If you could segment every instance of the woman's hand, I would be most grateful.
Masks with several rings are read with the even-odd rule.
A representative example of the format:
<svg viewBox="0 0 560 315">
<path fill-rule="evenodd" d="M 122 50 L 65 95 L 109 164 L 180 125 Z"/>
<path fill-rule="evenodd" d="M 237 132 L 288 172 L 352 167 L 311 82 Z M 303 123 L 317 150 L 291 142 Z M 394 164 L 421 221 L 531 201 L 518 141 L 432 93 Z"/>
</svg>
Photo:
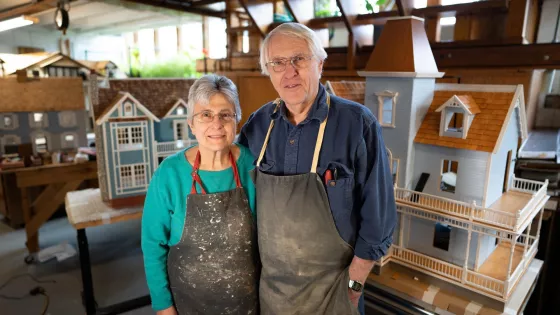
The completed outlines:
<svg viewBox="0 0 560 315">
<path fill-rule="evenodd" d="M 174 306 L 172 306 L 168 308 L 157 312 L 157 315 L 178 315 L 176 310 Z"/>
</svg>

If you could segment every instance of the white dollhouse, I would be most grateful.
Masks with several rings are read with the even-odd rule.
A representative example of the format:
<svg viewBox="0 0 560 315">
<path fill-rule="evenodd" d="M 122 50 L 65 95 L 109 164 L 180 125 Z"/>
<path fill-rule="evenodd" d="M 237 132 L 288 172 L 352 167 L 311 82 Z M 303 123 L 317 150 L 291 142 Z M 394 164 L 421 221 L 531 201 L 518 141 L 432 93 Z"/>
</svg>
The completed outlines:
<svg viewBox="0 0 560 315">
<path fill-rule="evenodd" d="M 394 235 L 394 242 L 387 255 L 376 263 L 382 267 L 391 262 L 407 267 L 502 302 L 506 302 L 537 252 L 543 207 L 548 198 L 546 194 L 548 184 L 514 177 L 513 168 L 519 146 L 527 139 L 527 130 L 522 86 L 436 84 L 435 79 L 444 76 L 438 70 L 425 33 L 423 21 L 413 16 L 388 21 L 365 70 L 358 73 L 366 79 L 365 104 L 376 115 L 382 128 L 395 184 L 395 194 L 399 219 Z M 403 40 L 395 41 L 395 34 L 400 34 Z"/>
</svg>

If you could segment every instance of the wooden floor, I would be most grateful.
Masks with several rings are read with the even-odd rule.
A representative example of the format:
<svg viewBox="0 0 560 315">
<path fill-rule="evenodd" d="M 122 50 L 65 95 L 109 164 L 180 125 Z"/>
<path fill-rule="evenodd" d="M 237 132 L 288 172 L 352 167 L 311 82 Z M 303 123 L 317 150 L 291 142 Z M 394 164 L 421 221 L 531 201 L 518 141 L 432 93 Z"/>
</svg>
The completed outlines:
<svg viewBox="0 0 560 315">
<path fill-rule="evenodd" d="M 504 242 L 499 244 L 493 252 L 483 264 L 478 272 L 487 276 L 500 280 L 505 281 L 507 276 L 507 271 L 511 248 L 509 243 Z M 513 273 L 519 264 L 522 258 L 523 254 L 523 246 L 517 245 L 514 252 L 512 268 L 511 269 L 511 273 Z"/>
<path fill-rule="evenodd" d="M 488 208 L 505 212 L 514 213 L 524 208 L 531 199 L 533 195 L 526 193 L 514 191 L 509 191 L 502 194 L 503 195 Z"/>
</svg>

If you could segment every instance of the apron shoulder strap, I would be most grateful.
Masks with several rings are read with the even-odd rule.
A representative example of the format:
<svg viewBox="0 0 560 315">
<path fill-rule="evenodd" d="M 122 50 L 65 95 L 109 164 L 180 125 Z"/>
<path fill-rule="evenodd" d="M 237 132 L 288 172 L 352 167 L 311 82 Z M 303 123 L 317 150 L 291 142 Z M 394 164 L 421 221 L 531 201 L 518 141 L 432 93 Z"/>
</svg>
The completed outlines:
<svg viewBox="0 0 560 315">
<path fill-rule="evenodd" d="M 263 158 L 265 153 L 269 138 L 274 125 L 274 120 L 271 120 L 265 139 L 263 144 L 261 148 L 261 151 L 256 164 L 257 170 Z M 280 106 L 281 100 L 282 99 L 278 98 L 273 103 L 277 105 L 276 106 L 273 112 L 274 114 L 278 110 Z"/>
<path fill-rule="evenodd" d="M 197 151 L 197 153 L 193 167 L 193 172 L 192 170 L 191 175 L 193 179 L 191 190 L 191 194 L 197 194 L 196 187 L 196 183 L 198 183 L 201 189 L 202 194 L 206 194 L 206 192 L 203 186 L 200 178 L 198 174 L 198 168 L 199 170 L 201 160 L 200 151 Z"/>
<path fill-rule="evenodd" d="M 329 111 L 327 109 L 327 115 L 323 121 L 324 122 L 321 122 L 318 134 L 314 153 L 312 162 L 311 173 L 316 173 L 320 151 L 322 146 L 326 124 L 328 119 L 328 113 Z M 330 97 L 329 93 L 327 93 L 326 98 L 328 109 L 330 109 Z"/>
<path fill-rule="evenodd" d="M 200 151 L 198 151 L 196 156 L 191 175 L 193 179 L 191 190 L 191 194 L 197 194 L 196 187 L 197 182 L 201 189 L 201 194 L 207 194 L 202 184 L 202 182 L 198 173 L 198 168 L 199 170 L 201 160 Z M 241 182 L 238 170 L 235 159 L 230 149 L 229 158 L 231 163 L 237 188 L 242 188 Z"/>
</svg>

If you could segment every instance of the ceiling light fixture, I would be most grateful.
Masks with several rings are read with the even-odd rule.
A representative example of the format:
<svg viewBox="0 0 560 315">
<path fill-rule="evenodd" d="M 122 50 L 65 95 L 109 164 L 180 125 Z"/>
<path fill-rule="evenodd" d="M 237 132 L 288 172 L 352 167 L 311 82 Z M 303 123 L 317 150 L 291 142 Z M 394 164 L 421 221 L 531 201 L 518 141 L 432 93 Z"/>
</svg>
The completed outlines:
<svg viewBox="0 0 560 315">
<path fill-rule="evenodd" d="M 0 21 L 0 32 L 16 28 L 30 25 L 38 22 L 40 21 L 36 18 L 32 17 L 23 15 L 23 16 L 18 17 L 2 21 Z"/>
<path fill-rule="evenodd" d="M 54 21 L 57 28 L 57 29 L 62 31 L 64 35 L 66 35 L 66 31 L 69 25 L 69 18 L 68 11 L 70 10 L 69 3 L 67 0 L 60 0 L 57 4 L 57 8 L 55 12 Z M 66 5 L 69 8 L 65 8 Z"/>
</svg>

